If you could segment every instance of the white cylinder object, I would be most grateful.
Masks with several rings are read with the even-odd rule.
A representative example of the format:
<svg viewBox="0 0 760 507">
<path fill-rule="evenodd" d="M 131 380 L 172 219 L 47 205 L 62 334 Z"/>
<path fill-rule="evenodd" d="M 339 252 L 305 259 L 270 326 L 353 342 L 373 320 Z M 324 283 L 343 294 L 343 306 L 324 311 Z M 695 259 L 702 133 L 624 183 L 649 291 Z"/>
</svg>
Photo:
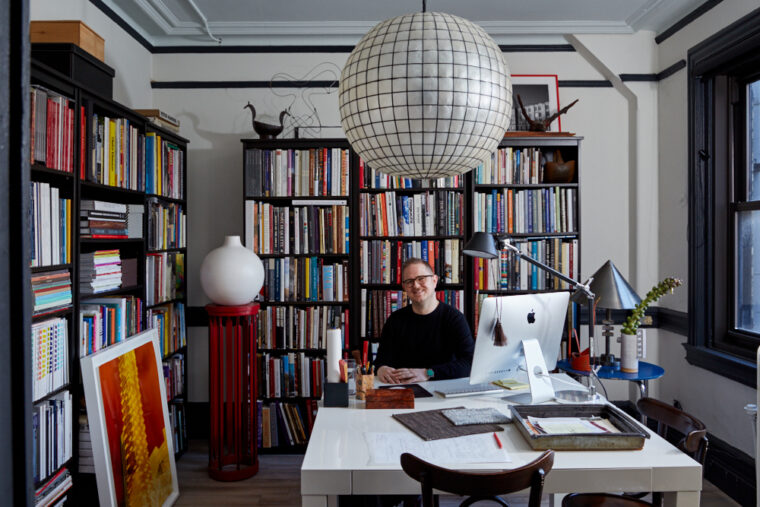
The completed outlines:
<svg viewBox="0 0 760 507">
<path fill-rule="evenodd" d="M 210 300 L 219 305 L 235 306 L 249 304 L 260 291 L 264 281 L 264 271 L 262 262 L 256 254 L 242 245 L 239 236 L 226 236 L 223 246 L 212 250 L 204 259 L 200 269 L 201 286 Z"/>
<path fill-rule="evenodd" d="M 621 371 L 628 373 L 634 373 L 638 372 L 638 349 L 637 342 L 638 338 L 637 335 L 632 335 L 624 333 L 621 333 Z"/>
<path fill-rule="evenodd" d="M 342 338 L 340 329 L 329 329 L 327 332 L 327 355 L 326 368 L 327 382 L 335 383 L 340 381 L 340 375 L 339 362 L 341 358 L 342 346 Z"/>
</svg>

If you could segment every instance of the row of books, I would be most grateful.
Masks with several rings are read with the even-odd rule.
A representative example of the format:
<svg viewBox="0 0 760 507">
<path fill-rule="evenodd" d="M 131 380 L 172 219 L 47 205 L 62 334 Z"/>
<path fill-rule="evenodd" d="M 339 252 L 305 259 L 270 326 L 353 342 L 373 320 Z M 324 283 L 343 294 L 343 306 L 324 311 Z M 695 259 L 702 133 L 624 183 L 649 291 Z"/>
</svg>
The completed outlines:
<svg viewBox="0 0 760 507">
<path fill-rule="evenodd" d="M 341 329 L 345 348 L 349 347 L 348 339 L 349 310 L 339 306 L 316 306 L 304 308 L 299 308 L 292 306 L 270 306 L 260 309 L 258 321 L 258 331 L 257 336 L 259 349 L 325 349 L 327 329 Z"/>
<path fill-rule="evenodd" d="M 125 339 L 145 329 L 142 317 L 143 303 L 140 298 L 133 296 L 113 296 L 85 300 L 81 302 L 79 315 L 80 323 L 79 350 L 79 357 L 87 356 Z"/>
<path fill-rule="evenodd" d="M 183 297 L 183 293 L 185 274 L 185 257 L 183 252 L 161 252 L 146 254 L 145 267 L 146 305 L 151 306 Z"/>
<path fill-rule="evenodd" d="M 71 278 L 69 270 L 64 269 L 50 272 L 45 272 L 32 274 L 31 279 L 31 286 L 33 297 L 33 312 L 36 314 L 43 314 L 55 311 L 72 304 L 72 295 Z"/>
<path fill-rule="evenodd" d="M 324 358 L 308 356 L 303 352 L 291 352 L 280 355 L 265 352 L 257 354 L 257 364 L 259 375 L 257 391 L 260 397 L 278 398 L 283 397 L 321 397 L 323 388 L 325 371 L 324 364 Z"/>
<path fill-rule="evenodd" d="M 72 394 L 68 391 L 64 391 L 34 406 L 32 417 L 33 447 L 32 466 L 34 481 L 38 482 L 48 477 L 72 457 Z"/>
<path fill-rule="evenodd" d="M 464 177 L 459 175 L 444 178 L 432 179 L 414 179 L 406 177 L 394 176 L 379 172 L 366 165 L 360 158 L 359 165 L 359 180 L 361 189 L 403 189 L 426 188 L 462 188 L 464 181 Z"/>
<path fill-rule="evenodd" d="M 360 194 L 360 236 L 428 236 L 445 235 L 454 236 L 462 234 L 464 229 L 462 212 L 464 201 L 464 193 L 453 191 L 442 191 L 428 192 L 411 195 L 397 195 L 395 191 L 373 194 Z"/>
<path fill-rule="evenodd" d="M 440 282 L 457 284 L 463 280 L 462 275 L 463 261 L 460 250 L 461 241 L 457 239 L 438 240 L 407 241 L 395 240 L 362 240 L 360 243 L 361 283 L 368 284 L 382 283 L 387 284 L 393 283 L 400 284 L 401 280 L 403 262 L 409 258 L 420 258 L 429 263 L 434 272 L 439 278 Z"/>
<path fill-rule="evenodd" d="M 159 341 L 161 356 L 165 357 L 181 348 L 186 346 L 187 342 L 186 330 L 185 309 L 184 304 L 179 302 L 155 307 L 149 309 L 147 315 L 148 328 L 156 328 Z"/>
<path fill-rule="evenodd" d="M 85 180 L 111 186 L 139 191 L 144 191 L 145 183 L 146 136 L 133 122 L 125 118 L 113 118 L 95 113 L 91 117 L 91 138 L 90 164 L 89 171 L 85 176 Z"/>
<path fill-rule="evenodd" d="M 349 194 L 349 150 L 337 148 L 313 148 L 304 150 L 290 149 L 276 149 L 272 150 L 252 149 L 245 150 L 246 186 L 246 197 L 265 196 L 344 196 Z"/>
<path fill-rule="evenodd" d="M 474 184 L 534 184 L 543 183 L 543 168 L 547 157 L 551 158 L 551 154 L 545 154 L 538 148 L 517 148 L 508 147 L 498 149 L 489 159 L 475 169 L 474 176 Z"/>
<path fill-rule="evenodd" d="M 296 258 L 285 257 L 264 259 L 265 276 L 264 291 L 267 301 L 347 301 L 349 296 L 349 269 L 347 260 L 337 263 L 330 263 L 323 258 L 313 257 Z"/>
<path fill-rule="evenodd" d="M 69 383 L 69 361 L 68 320 L 64 318 L 54 318 L 39 322 L 33 323 L 31 331 L 33 378 L 32 386 L 33 394 L 33 400 L 37 400 Z"/>
<path fill-rule="evenodd" d="M 120 288 L 122 285 L 122 263 L 119 249 L 111 249 L 109 250 L 99 250 L 87 253 L 82 253 L 80 257 L 80 290 L 81 294 L 86 295 L 95 294 Z"/>
<path fill-rule="evenodd" d="M 178 453 L 183 452 L 187 449 L 188 441 L 186 417 L 186 413 L 184 405 L 173 403 L 169 405 L 169 416 L 170 424 L 173 434 L 174 453 Z"/>
<path fill-rule="evenodd" d="M 409 304 L 406 292 L 399 290 L 370 290 L 362 288 L 360 293 L 361 300 L 360 333 L 361 339 L 375 340 L 379 338 L 384 324 L 391 313 Z M 435 291 L 437 299 L 448 304 L 462 312 L 464 308 L 464 292 L 460 290 Z"/>
<path fill-rule="evenodd" d="M 75 142 L 75 108 L 73 100 L 38 85 L 31 85 L 30 90 L 30 160 L 42 164 L 48 168 L 72 173 L 74 169 L 74 146 L 80 144 Z"/>
<path fill-rule="evenodd" d="M 258 254 L 349 254 L 349 233 L 350 229 L 349 210 L 345 200 L 327 201 L 293 201 L 291 206 L 275 206 L 265 202 L 248 201 L 246 203 L 246 218 L 251 221 L 247 231 L 246 245 Z"/>
<path fill-rule="evenodd" d="M 124 188 L 177 199 L 184 199 L 184 152 L 176 145 L 163 139 L 160 134 L 153 132 L 142 133 L 136 124 L 125 118 L 112 118 L 95 113 L 92 117 L 92 141 L 90 170 L 85 176 L 86 180 L 114 187 Z"/>
<path fill-rule="evenodd" d="M 183 396 L 184 392 L 184 366 L 185 360 L 183 354 L 177 354 L 163 361 L 162 364 L 167 402 L 171 402 L 175 397 Z"/>
<path fill-rule="evenodd" d="M 67 500 L 66 494 L 73 484 L 72 476 L 68 469 L 64 467 L 44 483 L 35 489 L 34 504 L 35 507 L 48 507 L 54 505 L 64 505 Z"/>
<path fill-rule="evenodd" d="M 31 204 L 30 208 L 31 236 L 30 246 L 31 250 L 31 267 L 45 266 L 72 263 L 72 235 L 71 218 L 72 214 L 71 199 L 61 198 L 61 190 L 44 182 L 31 182 Z"/>
<path fill-rule="evenodd" d="M 317 405 L 317 400 L 306 400 L 303 404 L 280 402 L 265 403 L 259 399 L 257 405 L 259 425 L 258 438 L 258 447 L 264 449 L 302 445 L 307 443 L 316 417 Z"/>
<path fill-rule="evenodd" d="M 80 203 L 80 238 L 115 239 L 142 238 L 142 225 L 144 210 L 143 204 L 128 204 L 82 199 Z"/>
<path fill-rule="evenodd" d="M 513 252 L 502 252 L 500 258 L 491 260 L 479 258 L 473 260 L 474 290 L 560 290 L 569 288 L 567 283 L 523 260 L 518 260 Z M 567 276 L 577 280 L 579 276 L 578 267 L 578 239 L 550 238 L 542 240 L 516 243 L 521 252 L 526 255 L 540 261 Z"/>
<path fill-rule="evenodd" d="M 491 193 L 474 192 L 473 216 L 474 230 L 495 233 L 538 233 L 575 232 L 577 225 L 575 213 L 577 196 L 576 188 L 552 187 L 548 188 L 524 190 L 504 189 L 500 191 L 494 189 Z"/>
<path fill-rule="evenodd" d="M 147 247 L 152 250 L 162 250 L 186 247 L 186 216 L 184 207 L 180 204 L 172 203 L 166 203 L 156 198 L 151 197 L 148 201 L 148 222 Z"/>
</svg>

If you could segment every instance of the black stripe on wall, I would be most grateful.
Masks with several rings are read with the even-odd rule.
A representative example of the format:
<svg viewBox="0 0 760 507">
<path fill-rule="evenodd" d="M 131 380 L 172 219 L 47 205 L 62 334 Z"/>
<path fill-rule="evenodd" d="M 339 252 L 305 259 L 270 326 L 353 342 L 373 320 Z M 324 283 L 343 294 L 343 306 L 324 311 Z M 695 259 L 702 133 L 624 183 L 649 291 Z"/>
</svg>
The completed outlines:
<svg viewBox="0 0 760 507">
<path fill-rule="evenodd" d="M 708 0 L 675 23 L 660 34 L 655 37 L 655 41 L 658 45 L 688 25 L 703 14 L 707 12 L 723 1 L 721 0 Z"/>
<path fill-rule="evenodd" d="M 514 52 L 576 52 L 575 48 L 569 44 L 557 44 L 553 45 L 499 45 L 500 51 L 509 53 Z"/>
<path fill-rule="evenodd" d="M 225 46 L 213 45 L 201 46 L 193 45 L 191 46 L 153 46 L 152 53 L 157 54 L 178 53 L 176 54 L 189 53 L 214 53 L 221 54 L 226 53 L 230 54 L 257 53 L 349 53 L 353 50 L 354 46 L 350 45 L 283 45 L 261 46 Z"/>
<path fill-rule="evenodd" d="M 682 59 L 657 74 L 658 80 L 662 80 L 674 74 L 678 71 L 686 67 L 686 60 Z"/>
<path fill-rule="evenodd" d="M 154 46 L 141 35 L 136 30 L 101 0 L 90 0 L 90 2 L 124 30 L 127 33 L 134 39 L 153 54 Z"/>
<path fill-rule="evenodd" d="M 608 80 L 558 80 L 558 87 L 590 88 L 594 88 L 613 87 L 612 83 Z"/>
<path fill-rule="evenodd" d="M 206 89 L 229 88 L 337 88 L 339 83 L 336 81 L 321 81 L 315 80 L 313 81 L 206 81 L 151 81 L 151 88 L 158 89 Z"/>
</svg>

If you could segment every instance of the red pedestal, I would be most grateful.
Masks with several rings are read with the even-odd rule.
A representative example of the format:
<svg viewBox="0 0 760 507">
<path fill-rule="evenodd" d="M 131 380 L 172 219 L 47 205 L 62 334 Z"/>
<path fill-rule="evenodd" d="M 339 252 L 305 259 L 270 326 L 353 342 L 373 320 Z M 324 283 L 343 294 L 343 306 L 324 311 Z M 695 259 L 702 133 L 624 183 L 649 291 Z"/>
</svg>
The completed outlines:
<svg viewBox="0 0 760 507">
<path fill-rule="evenodd" d="M 240 306 L 223 306 L 211 304 L 206 306 L 209 317 L 209 388 L 210 410 L 209 459 L 208 472 L 211 478 L 221 481 L 234 481 L 249 478 L 258 472 L 257 439 L 258 426 L 256 400 L 256 316 L 260 305 L 253 303 Z"/>
</svg>

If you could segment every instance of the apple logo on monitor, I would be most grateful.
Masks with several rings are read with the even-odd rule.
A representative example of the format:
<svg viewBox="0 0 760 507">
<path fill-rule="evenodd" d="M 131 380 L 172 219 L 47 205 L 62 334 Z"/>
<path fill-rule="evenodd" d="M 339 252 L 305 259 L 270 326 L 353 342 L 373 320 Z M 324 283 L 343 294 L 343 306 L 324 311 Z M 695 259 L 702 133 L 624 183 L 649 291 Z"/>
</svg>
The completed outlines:
<svg viewBox="0 0 760 507">
<path fill-rule="evenodd" d="M 531 310 L 527 315 L 527 321 L 530 325 L 531 324 L 535 323 L 535 311 Z"/>
</svg>

